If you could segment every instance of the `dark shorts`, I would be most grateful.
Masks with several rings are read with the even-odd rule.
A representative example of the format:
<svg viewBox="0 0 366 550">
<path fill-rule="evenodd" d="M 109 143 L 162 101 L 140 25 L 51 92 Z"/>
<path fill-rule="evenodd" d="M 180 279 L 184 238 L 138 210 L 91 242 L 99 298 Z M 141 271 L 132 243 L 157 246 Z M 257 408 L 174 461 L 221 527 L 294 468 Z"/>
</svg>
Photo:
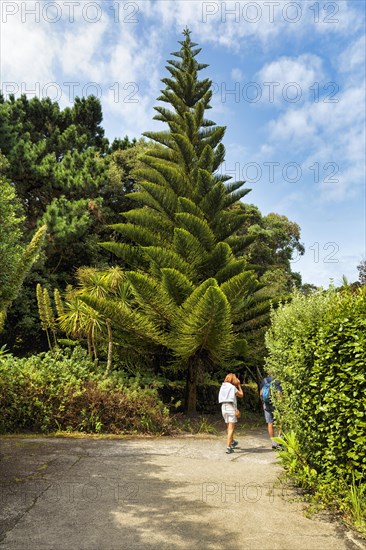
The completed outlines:
<svg viewBox="0 0 366 550">
<path fill-rule="evenodd" d="M 263 406 L 264 413 L 266 422 L 267 424 L 269 423 L 273 424 L 274 422 L 274 417 L 273 415 L 274 411 L 274 407 L 270 406 L 266 405 L 268 406 Z"/>
<path fill-rule="evenodd" d="M 272 412 L 265 410 L 264 411 L 265 418 L 267 425 L 268 423 L 273 424 L 274 422 L 273 412 Z"/>
</svg>

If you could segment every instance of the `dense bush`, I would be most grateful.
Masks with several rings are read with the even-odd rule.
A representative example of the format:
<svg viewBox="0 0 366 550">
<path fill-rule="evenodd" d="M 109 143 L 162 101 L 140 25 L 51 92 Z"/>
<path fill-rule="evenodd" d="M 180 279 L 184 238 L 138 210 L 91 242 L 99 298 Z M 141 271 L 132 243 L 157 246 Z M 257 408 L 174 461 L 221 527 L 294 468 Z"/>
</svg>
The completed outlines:
<svg viewBox="0 0 366 550">
<path fill-rule="evenodd" d="M 27 358 L 19 359 L 9 355 L 0 356 L 0 433 L 11 433 L 28 431 L 49 433 L 57 430 L 115 434 L 136 432 L 145 433 L 168 433 L 171 426 L 168 410 L 159 399 L 155 390 L 139 388 L 136 384 L 127 386 L 116 375 L 106 378 L 95 370 L 82 348 L 77 348 L 70 352 L 45 353 Z"/>
<path fill-rule="evenodd" d="M 366 461 L 366 288 L 353 293 L 348 290 L 337 292 L 333 290 L 317 293 L 307 297 L 296 294 L 290 303 L 273 312 L 271 329 L 267 332 L 266 343 L 269 351 L 267 366 L 270 372 L 281 381 L 284 392 L 277 404 L 279 417 L 285 431 L 293 431 L 308 465 L 318 473 L 348 480 L 359 479 L 364 475 Z"/>
<path fill-rule="evenodd" d="M 276 419 L 285 432 L 282 441 L 286 448 L 279 454 L 287 473 L 297 484 L 306 489 L 313 502 L 329 506 L 341 512 L 345 520 L 366 537 L 366 490 L 365 486 L 366 442 L 366 286 L 353 292 L 350 288 L 318 292 L 306 297 L 297 293 L 290 302 L 272 313 L 272 325 L 266 336 L 266 344 L 268 348 L 267 369 L 282 383 L 283 395 L 276 398 Z"/>
</svg>

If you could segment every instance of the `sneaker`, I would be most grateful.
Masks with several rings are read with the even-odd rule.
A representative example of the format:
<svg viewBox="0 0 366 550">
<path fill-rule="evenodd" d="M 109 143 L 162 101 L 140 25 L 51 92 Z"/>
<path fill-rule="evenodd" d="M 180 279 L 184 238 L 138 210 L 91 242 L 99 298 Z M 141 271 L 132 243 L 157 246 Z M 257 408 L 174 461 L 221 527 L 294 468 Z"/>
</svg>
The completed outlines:
<svg viewBox="0 0 366 550">
<path fill-rule="evenodd" d="M 275 450 L 277 450 L 278 451 L 283 449 L 283 446 L 279 444 L 274 444 L 276 445 L 272 445 L 272 449 Z"/>
<path fill-rule="evenodd" d="M 239 442 L 237 440 L 233 440 L 231 444 L 231 448 L 234 448 L 238 446 Z"/>
<path fill-rule="evenodd" d="M 226 450 L 226 454 L 230 454 L 234 452 L 234 448 L 231 447 L 227 447 Z"/>
</svg>

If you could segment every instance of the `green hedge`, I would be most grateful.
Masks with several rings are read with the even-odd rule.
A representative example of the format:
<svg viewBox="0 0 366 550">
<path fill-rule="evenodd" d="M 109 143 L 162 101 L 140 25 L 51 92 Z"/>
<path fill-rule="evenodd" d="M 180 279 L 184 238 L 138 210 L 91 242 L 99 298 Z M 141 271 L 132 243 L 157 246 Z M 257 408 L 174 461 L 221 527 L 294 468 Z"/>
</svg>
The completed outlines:
<svg viewBox="0 0 366 550">
<path fill-rule="evenodd" d="M 319 292 L 307 297 L 296 293 L 292 301 L 272 313 L 272 325 L 266 336 L 266 343 L 269 353 L 266 361 L 268 370 L 283 384 L 283 398 L 277 401 L 277 417 L 285 432 L 293 432 L 296 436 L 302 460 L 318 476 L 344 480 L 351 484 L 353 479 L 360 480 L 365 476 L 366 458 L 366 288 L 364 287 L 353 294 L 350 290 Z"/>
<path fill-rule="evenodd" d="M 77 348 L 72 351 L 42 354 L 20 359 L 10 355 L 0 356 L 0 433 L 37 432 L 47 433 L 57 431 L 79 431 L 93 433 L 112 433 L 116 434 L 137 432 L 148 433 L 169 433 L 171 426 L 171 420 L 167 409 L 158 397 L 156 390 L 142 389 L 137 386 L 127 386 L 116 376 L 105 377 L 95 371 L 84 350 Z"/>
</svg>

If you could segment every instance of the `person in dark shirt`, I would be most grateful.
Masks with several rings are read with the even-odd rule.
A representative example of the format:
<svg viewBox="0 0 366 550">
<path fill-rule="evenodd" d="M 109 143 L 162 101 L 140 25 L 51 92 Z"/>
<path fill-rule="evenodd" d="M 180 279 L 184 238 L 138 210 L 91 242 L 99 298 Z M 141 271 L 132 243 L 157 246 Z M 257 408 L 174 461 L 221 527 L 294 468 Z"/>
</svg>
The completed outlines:
<svg viewBox="0 0 366 550">
<path fill-rule="evenodd" d="M 275 409 L 275 407 L 270 398 L 269 401 L 264 399 L 262 395 L 264 389 L 266 385 L 270 384 L 272 393 L 274 390 L 282 394 L 282 388 L 279 382 L 275 381 L 272 376 L 268 376 L 263 379 L 260 384 L 260 395 L 263 406 L 263 408 L 268 430 L 268 434 L 271 440 L 273 449 L 280 449 L 282 445 L 280 445 L 274 441 L 275 434 L 274 427 L 274 418 L 273 414 Z M 280 429 L 278 431 L 278 437 L 281 433 Z"/>
</svg>

